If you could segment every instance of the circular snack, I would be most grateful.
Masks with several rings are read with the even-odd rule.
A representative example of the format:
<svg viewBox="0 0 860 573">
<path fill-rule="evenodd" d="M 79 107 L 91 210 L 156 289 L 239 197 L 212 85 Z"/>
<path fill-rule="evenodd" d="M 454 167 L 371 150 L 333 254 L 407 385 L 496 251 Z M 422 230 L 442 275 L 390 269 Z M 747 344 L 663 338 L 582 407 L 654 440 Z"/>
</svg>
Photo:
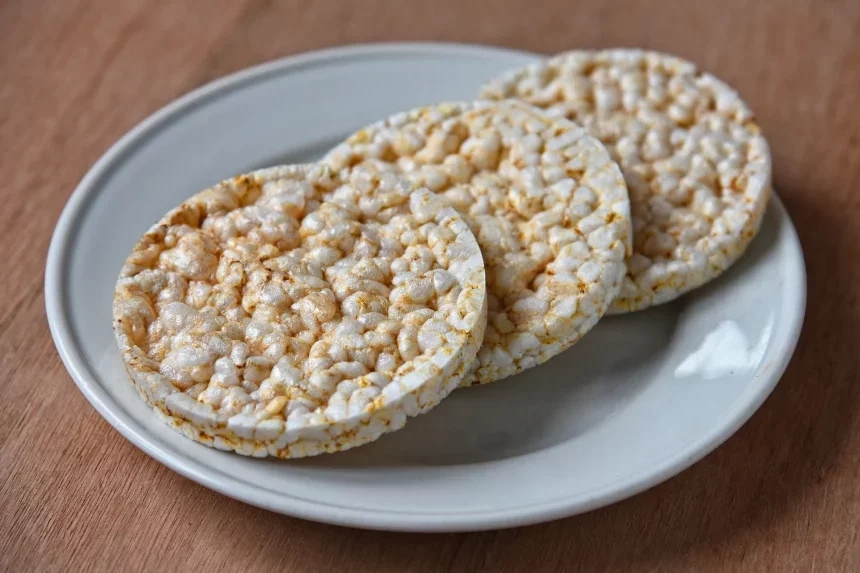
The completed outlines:
<svg viewBox="0 0 860 573">
<path fill-rule="evenodd" d="M 463 215 L 481 247 L 486 268 L 489 303 L 487 332 L 477 362 L 462 384 L 485 383 L 504 378 L 545 361 L 571 346 L 597 322 L 619 290 L 624 272 L 624 260 L 630 239 L 629 203 L 622 175 L 603 146 L 573 122 L 551 118 L 533 106 L 512 102 L 445 103 L 398 114 L 355 133 L 323 159 L 336 170 L 350 171 L 365 164 L 407 175 L 410 180 L 440 194 Z"/>
<path fill-rule="evenodd" d="M 633 220 L 634 252 L 630 258 L 622 290 L 610 309 L 611 314 L 632 311 L 667 302 L 717 277 L 739 258 L 759 229 L 771 191 L 771 161 L 768 146 L 747 106 L 733 89 L 711 75 L 702 73 L 691 63 L 669 55 L 637 50 L 618 49 L 602 51 L 572 51 L 503 75 L 483 86 L 479 97 L 492 100 L 516 98 L 581 124 L 607 146 L 624 173 L 630 197 Z"/>
<path fill-rule="evenodd" d="M 323 166 L 293 166 L 267 169 L 230 179 L 198 194 L 171 211 L 138 242 L 122 270 L 114 296 L 114 329 L 124 362 L 139 393 L 167 423 L 191 439 L 245 455 L 293 458 L 347 449 L 366 443 L 403 426 L 407 418 L 432 408 L 457 386 L 480 346 L 486 322 L 485 274 L 478 245 L 460 216 L 427 190 L 418 189 L 393 175 L 360 170 L 341 180 Z"/>
</svg>

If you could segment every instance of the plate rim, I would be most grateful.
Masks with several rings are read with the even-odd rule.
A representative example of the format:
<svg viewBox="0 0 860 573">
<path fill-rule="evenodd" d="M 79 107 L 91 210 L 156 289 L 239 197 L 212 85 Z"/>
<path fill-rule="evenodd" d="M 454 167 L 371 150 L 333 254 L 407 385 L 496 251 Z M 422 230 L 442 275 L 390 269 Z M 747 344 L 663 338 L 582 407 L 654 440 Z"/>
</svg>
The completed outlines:
<svg viewBox="0 0 860 573">
<path fill-rule="evenodd" d="M 787 296 L 786 302 L 793 310 L 776 361 L 766 373 L 757 374 L 761 379 L 752 392 L 746 391 L 738 397 L 743 403 L 729 411 L 716 428 L 681 452 L 654 460 L 654 470 L 639 478 L 621 477 L 590 493 L 585 501 L 581 496 L 498 510 L 473 510 L 457 513 L 426 513 L 379 510 L 371 512 L 305 499 L 282 491 L 275 504 L 271 495 L 221 472 L 213 475 L 209 466 L 164 447 L 125 413 L 98 385 L 73 333 L 68 313 L 68 294 L 64 289 L 69 253 L 77 223 L 97 193 L 99 183 L 124 156 L 145 140 L 146 135 L 174 117 L 206 103 L 210 99 L 241 85 L 260 80 L 274 74 L 289 73 L 323 62 L 348 58 L 368 58 L 397 55 L 446 54 L 450 55 L 542 57 L 541 54 L 495 46 L 448 42 L 384 42 L 352 44 L 296 54 L 243 69 L 203 85 L 179 97 L 143 119 L 105 151 L 83 177 L 69 198 L 55 226 L 46 260 L 44 287 L 46 312 L 52 338 L 65 367 L 80 391 L 101 416 L 124 437 L 148 455 L 183 476 L 221 494 L 258 507 L 299 518 L 339 525 L 381 530 L 441 532 L 497 529 L 539 523 L 590 511 L 638 494 L 680 473 L 713 451 L 735 433 L 752 416 L 771 393 L 787 367 L 796 347 L 804 319 L 806 304 L 806 270 L 797 232 L 783 204 L 775 194 L 769 207 L 778 216 L 781 232 L 795 246 L 799 255 L 795 271 L 799 271 L 794 297 Z"/>
</svg>

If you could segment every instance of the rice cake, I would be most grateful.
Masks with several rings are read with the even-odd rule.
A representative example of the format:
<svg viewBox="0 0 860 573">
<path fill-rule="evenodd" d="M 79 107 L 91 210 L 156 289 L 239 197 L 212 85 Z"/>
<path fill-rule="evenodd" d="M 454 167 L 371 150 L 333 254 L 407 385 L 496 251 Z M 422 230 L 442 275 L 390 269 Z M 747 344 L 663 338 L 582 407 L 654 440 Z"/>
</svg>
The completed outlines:
<svg viewBox="0 0 860 573">
<path fill-rule="evenodd" d="M 717 277 L 739 258 L 758 231 L 771 193 L 771 160 L 768 146 L 748 107 L 734 90 L 713 76 L 697 70 L 694 64 L 673 56 L 639 50 L 617 49 L 601 51 L 571 51 L 505 74 L 484 85 L 479 97 L 490 100 L 515 98 L 546 110 L 551 114 L 578 122 L 605 144 L 622 168 L 630 195 L 633 223 L 634 248 L 620 294 L 609 311 L 613 314 L 634 311 L 673 300 Z"/>
<path fill-rule="evenodd" d="M 341 180 L 324 166 L 291 166 L 261 170 L 225 181 L 185 201 L 146 233 L 126 261 L 116 287 L 113 308 L 115 333 L 126 367 L 140 395 L 169 424 L 194 441 L 246 455 L 293 458 L 357 447 L 403 426 L 407 418 L 429 410 L 458 385 L 481 344 L 486 323 L 487 300 L 484 269 L 478 245 L 460 216 L 433 194 L 389 173 L 375 174 L 365 170 Z"/>
<path fill-rule="evenodd" d="M 461 213 L 479 241 L 487 271 L 489 304 L 487 332 L 475 366 L 462 384 L 486 383 L 501 379 L 548 360 L 579 340 L 600 318 L 620 289 L 631 233 L 629 202 L 622 175 L 603 146 L 578 126 L 564 119 L 553 119 L 536 108 L 517 102 L 442 103 L 397 114 L 357 132 L 327 154 L 323 161 L 339 171 L 348 172 L 368 165 L 400 174 L 442 196 Z"/>
</svg>

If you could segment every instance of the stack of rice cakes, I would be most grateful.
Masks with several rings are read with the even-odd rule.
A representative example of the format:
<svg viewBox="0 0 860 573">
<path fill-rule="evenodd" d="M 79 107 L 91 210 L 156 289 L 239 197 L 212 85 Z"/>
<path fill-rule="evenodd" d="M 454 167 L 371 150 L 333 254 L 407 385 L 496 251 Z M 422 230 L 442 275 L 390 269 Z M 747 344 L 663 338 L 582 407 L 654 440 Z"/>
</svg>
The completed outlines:
<svg viewBox="0 0 860 573">
<path fill-rule="evenodd" d="M 458 386 L 491 383 L 547 361 L 578 341 L 603 317 L 665 303 L 716 278 L 741 255 L 758 230 L 770 193 L 770 154 L 749 110 L 731 88 L 676 57 L 633 50 L 569 52 L 489 81 L 474 102 L 443 103 L 399 113 L 361 130 L 330 151 L 319 164 L 271 168 L 236 177 L 192 197 L 170 212 L 141 239 L 124 265 L 114 296 L 114 330 L 126 367 L 139 394 L 166 423 L 197 442 L 246 455 L 295 458 L 357 447 L 405 425 L 407 418 L 428 411 Z"/>
</svg>

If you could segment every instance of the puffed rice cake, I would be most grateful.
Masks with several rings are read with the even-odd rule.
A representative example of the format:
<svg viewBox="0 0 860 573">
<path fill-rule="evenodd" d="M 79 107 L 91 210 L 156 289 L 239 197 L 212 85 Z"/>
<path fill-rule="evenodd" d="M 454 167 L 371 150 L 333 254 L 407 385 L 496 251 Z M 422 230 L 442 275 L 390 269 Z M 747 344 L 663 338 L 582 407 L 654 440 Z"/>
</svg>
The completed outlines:
<svg viewBox="0 0 860 573">
<path fill-rule="evenodd" d="M 480 90 L 479 97 L 490 100 L 516 98 L 581 124 L 607 146 L 624 173 L 630 195 L 633 223 L 634 253 L 627 262 L 628 270 L 621 292 L 610 309 L 610 314 L 633 311 L 670 301 L 716 278 L 740 257 L 759 230 L 771 191 L 771 160 L 768 146 L 749 108 L 732 88 L 711 75 L 698 71 L 694 64 L 670 55 L 631 49 L 614 49 L 601 51 L 571 51 L 521 69 L 510 71 L 489 82 Z"/>
<path fill-rule="evenodd" d="M 246 455 L 294 458 L 348 449 L 374 440 L 405 425 L 406 418 L 429 410 L 457 386 L 480 346 L 486 324 L 487 298 L 483 263 L 477 242 L 459 215 L 433 194 L 391 174 L 358 169 L 342 180 L 320 165 L 271 168 L 232 178 L 194 196 L 169 213 L 140 240 L 125 263 L 116 286 L 113 309 L 115 334 L 127 369 L 140 395 L 167 423 L 194 441 Z"/>
<path fill-rule="evenodd" d="M 557 355 L 581 338 L 603 315 L 620 289 L 631 239 L 629 202 L 622 174 L 603 146 L 578 126 L 564 119 L 553 119 L 534 107 L 514 102 L 446 102 L 397 114 L 359 131 L 328 153 L 322 161 L 343 173 L 365 165 L 397 172 L 441 195 L 461 213 L 479 241 L 487 271 L 489 306 L 487 332 L 476 363 L 462 385 L 486 383 L 508 377 Z"/>
</svg>

